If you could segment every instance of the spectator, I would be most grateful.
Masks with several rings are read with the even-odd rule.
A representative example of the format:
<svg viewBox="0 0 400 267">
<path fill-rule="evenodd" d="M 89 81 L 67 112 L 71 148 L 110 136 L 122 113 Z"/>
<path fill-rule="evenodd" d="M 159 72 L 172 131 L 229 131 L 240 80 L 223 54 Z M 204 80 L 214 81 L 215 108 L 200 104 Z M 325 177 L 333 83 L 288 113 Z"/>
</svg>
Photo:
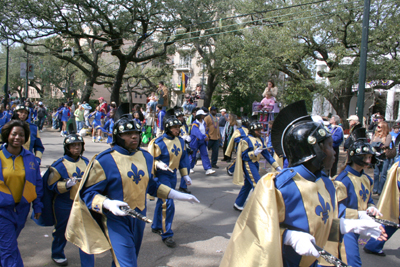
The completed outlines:
<svg viewBox="0 0 400 267">
<path fill-rule="evenodd" d="M 163 109 L 163 105 L 159 104 L 157 104 L 156 109 L 157 118 L 156 125 L 157 125 L 156 136 L 157 138 L 161 136 L 163 133 L 164 129 L 163 120 L 165 116 L 165 111 Z"/>
<path fill-rule="evenodd" d="M 168 95 L 169 92 L 167 87 L 165 86 L 163 81 L 160 81 L 158 85 L 157 94 L 158 92 L 158 99 L 159 97 L 158 103 L 161 104 L 164 110 L 169 106 L 169 102 Z"/>
<path fill-rule="evenodd" d="M 227 122 L 228 118 L 226 111 L 226 109 L 221 109 L 220 111 L 221 115 L 219 119 L 219 129 L 221 138 L 220 142 L 220 146 L 222 147 L 224 143 L 225 138 L 224 131 L 225 126 Z"/>
<path fill-rule="evenodd" d="M 58 127 L 57 121 L 58 119 L 58 113 L 57 108 L 53 108 L 52 119 L 52 127 L 53 129 L 57 129 Z"/>
<path fill-rule="evenodd" d="M 45 107 L 43 106 L 43 102 L 39 102 L 38 105 L 39 105 L 37 109 L 37 115 L 38 123 L 39 131 L 42 132 L 43 127 L 45 119 L 47 115 L 47 111 Z"/>
<path fill-rule="evenodd" d="M 348 138 L 345 140 L 344 145 L 344 151 L 346 151 L 349 147 L 351 144 L 351 138 L 350 134 L 351 134 L 353 130 L 355 125 L 359 124 L 359 119 L 357 115 L 351 115 L 347 120 L 349 124 L 349 127 L 350 129 Z"/>
<path fill-rule="evenodd" d="M 198 84 L 196 86 L 196 98 L 199 99 L 204 99 L 205 97 L 205 93 L 203 89 L 202 90 L 202 85 Z"/>
<path fill-rule="evenodd" d="M 82 105 L 78 105 L 78 107 L 75 111 L 74 113 L 76 124 L 77 130 L 77 132 L 78 134 L 83 127 L 85 119 L 84 116 L 84 112 L 85 110 Z"/>
<path fill-rule="evenodd" d="M 390 133 L 392 137 L 392 142 L 395 143 L 396 139 L 397 138 L 399 134 L 400 124 L 398 123 L 397 123 L 393 125 L 392 130 Z"/>
<path fill-rule="evenodd" d="M 261 102 L 261 107 L 262 111 L 270 113 L 271 111 L 272 113 L 275 103 L 275 99 L 272 95 L 272 93 L 271 91 L 267 91 L 265 94 L 265 96 Z M 268 114 L 262 114 L 261 112 L 260 118 L 260 122 L 267 122 L 268 120 L 269 115 Z M 264 115 L 264 117 L 262 116 Z"/>
<path fill-rule="evenodd" d="M 204 121 L 205 121 L 207 127 L 207 131 L 206 131 L 209 138 L 208 145 L 208 149 L 213 151 L 212 152 L 211 159 L 212 168 L 214 168 L 218 169 L 217 163 L 218 159 L 219 145 L 220 134 L 219 130 L 218 117 L 216 117 L 217 112 L 217 108 L 213 106 L 210 108 L 210 112 L 209 115 L 205 117 Z"/>
<path fill-rule="evenodd" d="M 158 102 L 158 98 L 155 94 L 155 92 L 152 92 L 148 99 L 149 99 L 149 103 L 148 101 L 147 106 L 150 111 L 150 112 L 154 112 L 156 110 L 156 106 Z"/>
<path fill-rule="evenodd" d="M 185 113 L 191 113 L 196 106 L 195 101 L 199 98 L 196 96 L 196 92 L 192 92 L 190 96 L 188 93 L 185 97 L 185 102 L 182 107 L 183 107 Z"/>
<path fill-rule="evenodd" d="M 231 155 L 225 155 L 226 150 L 229 143 L 233 134 L 238 127 L 237 120 L 237 116 L 234 114 L 229 114 L 228 119 L 228 120 L 225 125 L 223 132 L 223 139 L 225 140 L 223 146 L 223 152 L 224 158 L 222 161 L 230 162 L 231 160 Z"/>
<path fill-rule="evenodd" d="M 344 133 L 342 127 L 338 124 L 340 124 L 340 117 L 337 115 L 333 115 L 330 120 L 330 126 L 328 127 L 331 133 L 333 141 L 333 148 L 336 154 L 335 160 L 330 171 L 330 176 L 333 177 L 336 175 L 337 171 L 337 166 L 339 158 L 339 148 L 343 141 L 344 137 Z"/>
<path fill-rule="evenodd" d="M 376 124 L 376 130 L 371 140 L 371 144 L 381 155 L 378 162 L 375 166 L 374 171 L 374 182 L 373 193 L 380 195 L 386 180 L 387 171 L 389 167 L 389 161 L 385 154 L 386 150 L 390 145 L 392 138 L 389 132 L 388 124 L 382 120 Z"/>
<path fill-rule="evenodd" d="M 278 92 L 278 88 L 274 86 L 276 85 L 274 84 L 273 80 L 269 80 L 267 84 L 267 86 L 264 91 L 262 95 L 265 98 L 267 96 L 267 92 L 271 92 L 272 97 L 276 97 Z"/>
<path fill-rule="evenodd" d="M 134 107 L 134 112 L 137 112 L 139 115 L 139 119 L 141 124 L 143 122 L 145 118 L 142 112 L 141 113 L 141 109 L 139 105 L 137 103 Z"/>
<path fill-rule="evenodd" d="M 368 130 L 373 132 L 374 133 L 375 133 L 377 126 L 380 122 L 384 121 L 384 120 L 383 116 L 378 113 L 374 114 L 373 113 L 372 120 L 372 121 L 368 128 Z"/>
</svg>

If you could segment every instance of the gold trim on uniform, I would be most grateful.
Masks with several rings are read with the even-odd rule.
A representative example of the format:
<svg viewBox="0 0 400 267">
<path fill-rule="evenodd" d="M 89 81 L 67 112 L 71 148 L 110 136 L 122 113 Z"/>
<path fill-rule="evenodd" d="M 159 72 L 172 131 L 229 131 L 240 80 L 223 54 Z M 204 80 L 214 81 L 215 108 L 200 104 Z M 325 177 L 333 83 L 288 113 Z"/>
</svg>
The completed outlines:
<svg viewBox="0 0 400 267">
<path fill-rule="evenodd" d="M 167 213 L 166 215 L 167 207 L 166 199 L 162 199 L 162 207 L 161 205 L 162 209 L 162 230 L 165 234 L 166 230 L 166 221 Z"/>
<path fill-rule="evenodd" d="M 35 154 L 35 156 L 41 159 L 43 154 L 41 151 L 36 151 Z"/>
<path fill-rule="evenodd" d="M 91 209 L 96 212 L 102 214 L 103 214 L 103 202 L 108 198 L 100 194 L 97 194 L 93 197 Z"/>
<path fill-rule="evenodd" d="M 157 196 L 158 198 L 167 199 L 169 194 L 171 190 L 171 188 L 163 184 L 159 184 L 161 185 L 159 186 L 157 192 Z"/>
<path fill-rule="evenodd" d="M 87 174 L 89 176 L 85 184 L 85 188 L 87 188 L 102 181 L 106 180 L 105 172 L 99 162 L 95 159 L 94 159 L 92 168 L 90 169 L 90 173 Z M 89 168 L 86 169 L 89 170 Z M 85 174 L 86 175 L 86 171 Z"/>
</svg>

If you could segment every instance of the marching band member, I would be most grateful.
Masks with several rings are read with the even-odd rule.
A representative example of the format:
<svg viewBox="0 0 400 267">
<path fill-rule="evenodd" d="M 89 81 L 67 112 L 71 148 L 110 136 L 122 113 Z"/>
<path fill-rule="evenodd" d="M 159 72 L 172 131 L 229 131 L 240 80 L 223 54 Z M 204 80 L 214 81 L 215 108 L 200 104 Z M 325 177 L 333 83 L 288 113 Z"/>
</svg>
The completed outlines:
<svg viewBox="0 0 400 267">
<path fill-rule="evenodd" d="M 177 179 L 177 169 L 187 184 L 187 185 L 191 185 L 191 179 L 188 174 L 190 169 L 184 140 L 179 137 L 181 130 L 181 122 L 167 111 L 167 113 L 164 119 L 164 134 L 160 137 L 150 144 L 149 151 L 154 158 L 155 175 L 160 183 L 173 189 L 176 187 Z M 174 201 L 172 199 L 158 198 L 156 205 L 152 227 L 152 232 L 161 235 L 163 241 L 167 246 L 172 248 L 176 246 L 176 244 L 173 238 L 172 223 L 174 217 L 175 209 Z"/>
<path fill-rule="evenodd" d="M 180 137 L 185 141 L 185 145 L 188 156 L 187 158 L 189 169 L 190 167 L 190 161 L 189 157 L 192 152 L 193 154 L 193 151 L 191 150 L 189 145 L 191 140 L 189 129 L 188 125 L 186 123 L 183 112 L 179 111 L 174 114 L 181 123 L 182 124 L 180 128 Z M 187 184 L 185 180 L 182 176 L 181 179 L 179 189 L 180 192 L 186 193 L 190 194 L 191 193 L 187 188 Z"/>
<path fill-rule="evenodd" d="M 225 267 L 245 266 L 249 267 L 262 266 L 317 266 L 317 260 L 319 253 L 313 244 L 323 247 L 328 240 L 338 241 L 341 234 L 352 232 L 373 235 L 377 237 L 384 238 L 381 234 L 382 228 L 376 223 L 370 220 L 362 220 L 338 219 L 335 189 L 333 183 L 322 170 L 330 168 L 334 161 L 335 153 L 332 146 L 333 142 L 329 132 L 321 124 L 314 122 L 308 114 L 303 100 L 292 104 L 281 110 L 276 119 L 272 131 L 272 142 L 275 150 L 278 155 L 284 154 L 289 160 L 289 167 L 278 174 L 272 172 L 261 178 L 245 208 L 237 220 L 233 233 L 220 266 Z"/>
<path fill-rule="evenodd" d="M 281 169 L 266 149 L 264 140 L 261 136 L 261 131 L 263 128 L 263 124 L 258 122 L 252 122 L 249 127 L 249 134 L 240 141 L 237 152 L 236 164 L 234 173 L 233 182 L 238 185 L 243 185 L 233 206 L 234 210 L 242 211 L 246 200 L 250 192 L 256 185 L 260 178 L 259 171 L 259 160 L 261 159 L 261 155 L 279 172 Z"/>
<path fill-rule="evenodd" d="M 46 172 L 43 177 L 44 184 L 50 192 L 42 199 L 45 205 L 41 220 L 38 220 L 38 224 L 44 226 L 54 226 L 52 248 L 52 259 L 57 265 L 64 266 L 68 265 L 68 260 L 64 253 L 64 249 L 67 242 L 65 235 L 67 224 L 71 211 L 73 205 L 73 201 L 79 188 L 80 181 L 89 162 L 88 159 L 82 156 L 84 149 L 84 142 L 83 137 L 75 134 L 69 134 L 64 140 L 63 144 L 64 148 L 64 156 L 53 163 Z M 81 266 L 94 266 L 94 255 L 89 255 L 79 249 L 81 262 Z"/>
<path fill-rule="evenodd" d="M 22 260 L 18 247 L 17 239 L 24 226 L 32 204 L 33 212 L 35 218 L 39 218 L 42 211 L 43 205 L 41 199 L 43 193 L 42 182 L 39 165 L 34 155 L 23 147 L 23 146 L 29 138 L 30 132 L 28 123 L 21 120 L 11 120 L 2 127 L 1 132 L 2 139 L 5 143 L 0 149 L 0 235 L 0 266 L 24 266 Z"/>
<path fill-rule="evenodd" d="M 14 110 L 12 119 L 16 120 L 20 120 L 28 123 L 29 125 L 30 131 L 30 135 L 27 139 L 23 146 L 24 148 L 28 150 L 35 155 L 36 159 L 40 166 L 42 156 L 44 151 L 44 147 L 41 140 L 39 131 L 38 126 L 32 123 L 26 121 L 29 115 L 29 108 L 23 105 L 17 105 Z"/>
<path fill-rule="evenodd" d="M 158 182 L 153 179 L 153 157 L 146 151 L 140 148 L 141 137 L 140 139 L 141 128 L 133 119 L 129 111 L 129 104 L 125 103 L 120 106 L 115 115 L 115 123 L 113 131 L 113 143 L 112 147 L 95 156 L 88 165 L 76 196 L 68 225 L 66 234 L 67 240 L 73 243 L 89 254 L 99 254 L 111 248 L 113 259 L 113 266 L 130 267 L 137 267 L 137 259 L 143 236 L 145 222 L 138 217 L 127 216 L 127 212 L 120 209 L 125 207 L 133 210 L 142 217 L 146 215 L 146 192 L 163 199 L 167 198 L 187 201 L 192 203 L 199 202 L 193 195 L 184 194 L 170 188 Z"/>
</svg>

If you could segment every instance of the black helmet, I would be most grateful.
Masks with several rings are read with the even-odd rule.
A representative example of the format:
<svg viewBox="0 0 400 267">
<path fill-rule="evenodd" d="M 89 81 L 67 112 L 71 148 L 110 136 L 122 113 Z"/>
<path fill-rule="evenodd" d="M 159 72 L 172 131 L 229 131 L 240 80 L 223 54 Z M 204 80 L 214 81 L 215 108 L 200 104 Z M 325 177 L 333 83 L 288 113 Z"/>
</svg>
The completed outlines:
<svg viewBox="0 0 400 267">
<path fill-rule="evenodd" d="M 125 145 L 125 141 L 120 137 L 120 134 L 128 132 L 135 131 L 141 133 L 141 126 L 136 122 L 134 120 L 132 116 L 129 112 L 129 103 L 122 103 L 118 108 L 114 116 L 115 124 L 114 122 L 113 133 L 113 138 L 112 145 L 116 144 L 126 149 Z M 141 138 L 139 138 L 138 148 L 140 147 L 141 143 Z"/>
<path fill-rule="evenodd" d="M 378 154 L 375 148 L 367 141 L 366 134 L 366 129 L 361 127 L 359 127 L 352 131 L 350 138 L 351 141 L 348 152 L 348 155 L 351 161 L 361 166 L 368 165 L 372 166 L 376 163 Z M 372 154 L 371 164 L 369 164 L 363 161 L 363 155 L 367 155 L 368 154 Z"/>
<path fill-rule="evenodd" d="M 81 155 L 83 154 L 84 150 L 84 145 L 85 143 L 83 137 L 79 136 L 81 135 L 74 134 L 70 134 L 66 137 L 65 138 L 63 143 L 64 149 L 64 155 L 67 155 L 71 157 L 72 155 L 69 149 L 69 145 L 75 143 L 82 143 L 82 148 Z"/>
<path fill-rule="evenodd" d="M 259 122 L 255 121 L 254 121 L 250 123 L 249 128 L 249 134 L 253 136 L 255 136 L 255 131 L 259 129 L 263 129 L 263 124 Z"/>
<path fill-rule="evenodd" d="M 164 119 L 164 129 L 165 133 L 170 134 L 172 134 L 170 128 L 171 130 L 171 127 L 178 125 L 178 126 L 182 126 L 182 123 L 175 117 L 175 113 L 173 109 L 171 109 L 167 111 L 165 116 Z"/>
<path fill-rule="evenodd" d="M 249 128 L 250 121 L 248 117 L 242 117 L 241 124 L 242 122 L 242 127 Z"/>
<path fill-rule="evenodd" d="M 26 106 L 22 104 L 17 105 L 14 109 L 12 119 L 16 119 L 19 120 L 19 117 L 17 113 L 19 111 L 24 110 L 28 112 L 28 116 L 30 112 L 30 111 L 29 107 Z"/>
<path fill-rule="evenodd" d="M 175 116 L 177 117 L 182 116 L 184 116 L 184 113 L 181 111 L 179 110 L 175 112 Z"/>
<path fill-rule="evenodd" d="M 322 151 L 319 144 L 331 136 L 330 132 L 320 123 L 314 122 L 307 112 L 305 102 L 304 100 L 294 103 L 281 110 L 274 122 L 274 126 L 271 132 L 271 139 L 274 149 L 278 156 L 287 156 L 289 163 L 289 167 L 293 167 L 308 161 L 312 160 L 313 166 L 319 170 L 323 168 L 323 161 L 326 156 Z"/>
</svg>

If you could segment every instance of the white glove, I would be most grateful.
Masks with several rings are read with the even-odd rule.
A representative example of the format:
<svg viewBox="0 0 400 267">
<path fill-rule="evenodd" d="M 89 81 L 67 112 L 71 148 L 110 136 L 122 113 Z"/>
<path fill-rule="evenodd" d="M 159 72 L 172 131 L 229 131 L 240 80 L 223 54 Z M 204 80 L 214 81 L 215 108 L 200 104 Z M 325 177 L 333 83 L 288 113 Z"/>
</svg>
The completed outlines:
<svg viewBox="0 0 400 267">
<path fill-rule="evenodd" d="M 259 147 L 255 149 L 254 154 L 256 156 L 257 156 L 263 151 L 262 147 Z"/>
<path fill-rule="evenodd" d="M 358 211 L 358 219 L 367 220 L 373 220 L 367 213 L 367 211 Z"/>
<path fill-rule="evenodd" d="M 166 171 L 167 169 L 168 171 L 168 166 L 164 163 L 160 161 L 156 164 L 156 168 L 162 170 Z"/>
<path fill-rule="evenodd" d="M 191 137 L 188 135 L 184 135 L 186 136 L 182 136 L 182 140 L 183 139 L 187 142 L 189 143 L 191 141 Z"/>
<path fill-rule="evenodd" d="M 77 181 L 76 181 L 75 177 L 71 177 L 73 178 L 69 178 L 66 182 L 66 187 L 67 189 L 70 188 L 75 185 Z"/>
<path fill-rule="evenodd" d="M 373 206 L 372 206 L 368 208 L 367 208 L 366 212 L 374 216 L 383 216 L 377 208 Z"/>
<path fill-rule="evenodd" d="M 191 185 L 192 184 L 192 180 L 191 179 L 188 175 L 184 175 L 186 176 L 183 176 L 184 181 L 185 179 L 186 185 Z"/>
<path fill-rule="evenodd" d="M 314 242 L 315 244 L 315 238 L 311 235 L 307 233 L 298 231 L 287 230 L 283 242 L 286 245 L 293 247 L 293 248 L 299 255 L 306 256 L 313 256 L 317 258 L 321 255 L 319 253 L 316 249 L 313 244 Z"/>
<path fill-rule="evenodd" d="M 173 189 L 172 188 L 168 196 L 169 200 L 170 199 L 180 200 L 190 202 L 191 204 L 196 203 L 200 203 L 200 202 L 194 195 L 190 194 L 182 193 L 177 191 Z"/>
<path fill-rule="evenodd" d="M 116 216 L 126 216 L 127 214 L 126 212 L 121 210 L 120 208 L 121 206 L 125 206 L 129 207 L 127 203 L 123 202 L 124 201 L 106 199 L 106 200 L 103 201 L 103 207 L 111 212 Z"/>
<path fill-rule="evenodd" d="M 345 219 L 341 218 L 340 221 L 340 230 L 342 234 L 345 234 L 351 232 L 362 235 L 363 236 L 372 237 L 376 239 L 380 237 L 381 233 L 380 224 L 372 220 L 360 219 L 359 220 L 355 219 Z"/>
<path fill-rule="evenodd" d="M 279 165 L 276 169 L 276 171 L 281 172 L 282 170 L 282 169 Z"/>
</svg>

